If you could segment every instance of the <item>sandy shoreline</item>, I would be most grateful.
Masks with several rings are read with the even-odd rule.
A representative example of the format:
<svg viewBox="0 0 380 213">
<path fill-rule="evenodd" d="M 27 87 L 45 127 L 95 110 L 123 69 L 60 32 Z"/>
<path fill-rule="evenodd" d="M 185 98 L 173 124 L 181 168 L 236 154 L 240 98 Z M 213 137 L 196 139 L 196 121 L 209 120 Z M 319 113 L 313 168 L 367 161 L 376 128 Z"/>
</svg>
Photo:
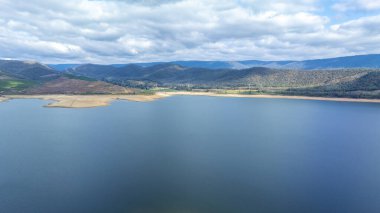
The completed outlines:
<svg viewBox="0 0 380 213">
<path fill-rule="evenodd" d="M 115 100 L 124 100 L 140 102 L 145 102 L 157 100 L 157 99 L 167 97 L 163 94 L 159 95 L 8 95 L 3 97 L 0 101 L 3 101 L 15 99 L 37 99 L 53 101 L 44 107 L 48 107 L 71 108 L 88 108 L 106 106 L 110 105 L 111 102 Z"/>
<path fill-rule="evenodd" d="M 0 102 L 6 101 L 7 99 L 8 98 L 2 97 L 0 97 Z"/>
<path fill-rule="evenodd" d="M 251 95 L 229 94 L 219 94 L 203 92 L 159 92 L 153 95 L 9 95 L 0 97 L 0 102 L 15 99 L 37 99 L 53 101 L 45 107 L 77 108 L 87 108 L 104 106 L 108 106 L 112 101 L 117 100 L 124 100 L 142 102 L 148 102 L 167 97 L 178 95 L 204 96 L 223 97 L 255 98 L 283 99 L 290 99 L 313 100 L 327 101 L 350 102 L 380 103 L 380 99 L 364 99 L 342 98 L 313 97 L 299 96 L 291 96 L 269 95 Z"/>
</svg>

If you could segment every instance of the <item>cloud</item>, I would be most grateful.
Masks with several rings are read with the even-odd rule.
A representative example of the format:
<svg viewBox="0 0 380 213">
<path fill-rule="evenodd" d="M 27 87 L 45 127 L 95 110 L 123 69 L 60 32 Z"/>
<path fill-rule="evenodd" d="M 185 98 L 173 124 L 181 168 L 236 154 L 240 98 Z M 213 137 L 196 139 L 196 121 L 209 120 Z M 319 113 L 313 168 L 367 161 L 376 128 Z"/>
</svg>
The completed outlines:
<svg viewBox="0 0 380 213">
<path fill-rule="evenodd" d="M 0 0 L 0 50 L 0 58 L 32 59 L 50 63 L 121 63 L 141 61 L 197 60 L 226 60 L 259 59 L 271 60 L 316 58 L 355 54 L 380 52 L 380 47 L 378 26 L 380 18 L 377 14 L 332 24 L 333 17 L 322 15 L 321 2 L 314 0 L 294 0 L 290 1 L 274 0 L 261 1 L 255 0 L 207 0 L 138 1 L 130 0 L 110 1 L 60 0 L 42 1 Z M 374 3 L 366 7 L 377 7 Z"/>
<path fill-rule="evenodd" d="M 332 8 L 337 11 L 341 12 L 352 11 L 364 10 L 365 11 L 371 11 L 380 10 L 380 0 L 346 0 L 344 1 L 340 1 L 334 4 L 333 4 Z"/>
<path fill-rule="evenodd" d="M 168 4 L 183 1 L 181 0 L 89 0 L 96 2 L 96 1 L 101 2 L 117 2 L 121 3 L 136 4 L 142 5 L 157 6 L 165 4 Z"/>
</svg>

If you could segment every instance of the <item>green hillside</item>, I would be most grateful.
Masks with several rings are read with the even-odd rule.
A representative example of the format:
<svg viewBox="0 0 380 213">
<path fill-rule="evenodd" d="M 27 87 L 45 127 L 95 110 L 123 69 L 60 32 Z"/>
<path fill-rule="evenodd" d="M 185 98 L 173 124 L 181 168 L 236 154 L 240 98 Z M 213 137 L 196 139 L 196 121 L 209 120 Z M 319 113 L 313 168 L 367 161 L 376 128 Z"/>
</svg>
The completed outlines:
<svg viewBox="0 0 380 213">
<path fill-rule="evenodd" d="M 0 93 L 3 92 L 19 92 L 28 88 L 36 84 L 30 81 L 28 81 L 9 79 L 0 79 Z"/>
</svg>

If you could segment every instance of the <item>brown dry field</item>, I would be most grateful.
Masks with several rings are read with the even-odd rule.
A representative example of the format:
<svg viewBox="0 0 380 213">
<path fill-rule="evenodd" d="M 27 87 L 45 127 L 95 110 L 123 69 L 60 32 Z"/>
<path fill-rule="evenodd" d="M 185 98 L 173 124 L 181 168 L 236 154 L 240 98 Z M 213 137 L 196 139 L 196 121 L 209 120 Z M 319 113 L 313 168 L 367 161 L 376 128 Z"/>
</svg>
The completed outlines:
<svg viewBox="0 0 380 213">
<path fill-rule="evenodd" d="M 76 79 L 72 79 L 61 77 L 61 78 L 51 81 L 40 86 L 31 88 L 24 92 L 29 95 L 54 94 L 113 94 L 128 94 L 133 93 L 134 89 L 129 89 L 119 86 L 104 82 L 100 81 L 87 81 Z"/>
</svg>

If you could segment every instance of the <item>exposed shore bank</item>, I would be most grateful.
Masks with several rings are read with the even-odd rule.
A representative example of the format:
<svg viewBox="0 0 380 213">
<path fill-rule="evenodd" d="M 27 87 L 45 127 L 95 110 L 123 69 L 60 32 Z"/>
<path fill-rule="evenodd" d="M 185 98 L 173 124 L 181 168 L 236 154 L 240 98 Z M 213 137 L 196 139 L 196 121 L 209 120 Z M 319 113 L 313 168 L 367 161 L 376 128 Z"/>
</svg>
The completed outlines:
<svg viewBox="0 0 380 213">
<path fill-rule="evenodd" d="M 166 97 L 165 93 L 158 95 L 12 95 L 4 96 L 0 101 L 12 100 L 13 99 L 37 99 L 53 101 L 45 106 L 46 107 L 73 108 L 90 108 L 95 107 L 108 106 L 112 101 L 117 100 L 126 100 L 131 101 L 144 102 L 153 101 L 160 98 Z"/>
<path fill-rule="evenodd" d="M 0 97 L 0 102 L 6 101 L 7 99 L 8 98 L 2 97 Z"/>
<path fill-rule="evenodd" d="M 117 100 L 124 100 L 142 102 L 147 102 L 152 101 L 163 98 L 178 95 L 182 95 L 201 96 L 224 97 L 254 98 L 284 99 L 316 100 L 325 101 L 352 102 L 375 103 L 380 103 L 380 99 L 365 99 L 343 98 L 316 97 L 298 96 L 265 95 L 253 95 L 231 94 L 220 94 L 204 92 L 190 92 L 181 91 L 177 92 L 159 92 L 153 95 L 9 95 L 0 97 L 0 102 L 13 99 L 37 99 L 53 101 L 45 107 L 77 108 L 88 108 L 95 107 L 108 106 L 112 101 Z"/>
</svg>

